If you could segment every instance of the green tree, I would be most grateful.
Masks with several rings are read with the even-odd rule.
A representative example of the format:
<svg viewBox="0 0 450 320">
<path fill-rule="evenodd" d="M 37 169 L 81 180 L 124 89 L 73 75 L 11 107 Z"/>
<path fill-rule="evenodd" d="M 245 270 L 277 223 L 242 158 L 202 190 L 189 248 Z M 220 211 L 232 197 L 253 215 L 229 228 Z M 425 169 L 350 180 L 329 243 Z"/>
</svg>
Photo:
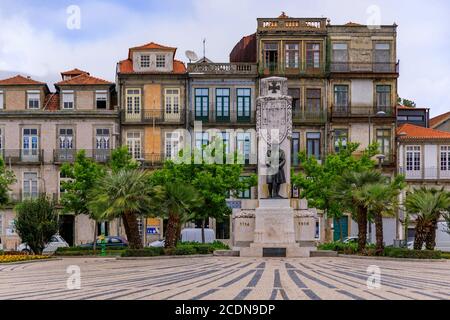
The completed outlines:
<svg viewBox="0 0 450 320">
<path fill-rule="evenodd" d="M 153 206 L 152 199 L 154 191 L 149 181 L 149 173 L 141 170 L 131 169 L 122 169 L 117 172 L 109 172 L 99 180 L 97 184 L 89 193 L 89 200 L 87 206 L 92 213 L 96 220 L 112 220 L 120 217 L 123 221 L 126 234 L 131 248 L 136 249 L 142 248 L 142 243 L 139 230 L 138 221 L 139 216 L 147 216 L 151 214 L 151 209 Z"/>
<path fill-rule="evenodd" d="M 177 164 L 172 161 L 167 161 L 162 169 L 154 173 L 152 180 L 155 185 L 163 185 L 168 182 L 183 184 L 192 186 L 198 193 L 203 201 L 201 208 L 193 208 L 191 215 L 192 219 L 201 219 L 204 227 L 206 219 L 213 218 L 220 220 L 231 213 L 231 209 L 227 206 L 226 201 L 227 195 L 231 192 L 236 195 L 238 192 L 243 191 L 257 184 L 256 176 L 252 175 L 247 177 L 242 177 L 243 169 L 243 165 L 239 163 L 240 156 L 234 155 L 235 164 L 226 164 L 225 157 L 230 155 L 224 155 L 224 164 L 216 163 L 209 163 L 197 152 L 203 152 L 195 150 L 190 156 L 191 160 L 184 163 Z M 204 159 L 198 164 L 195 163 L 194 159 Z M 220 151 L 223 146 L 220 145 L 215 148 Z M 205 241 L 204 231 L 202 233 L 202 241 Z M 215 152 L 210 153 L 215 157 Z"/>
<path fill-rule="evenodd" d="M 416 108 L 416 104 L 413 100 L 403 99 L 400 97 L 398 99 L 398 104 L 402 105 L 407 107 Z"/>
<path fill-rule="evenodd" d="M 444 190 L 420 188 L 407 195 L 405 205 L 407 212 L 415 222 L 415 231 L 414 250 L 421 250 L 425 241 L 426 250 L 434 250 L 436 243 L 436 232 L 438 220 L 442 214 L 445 214 L 448 210 L 450 206 L 450 198 Z"/>
<path fill-rule="evenodd" d="M 3 158 L 0 157 L 0 207 L 8 203 L 9 199 L 8 193 L 10 190 L 10 186 L 16 182 L 15 176 L 13 172 L 11 170 L 7 170 L 4 163 Z"/>
<path fill-rule="evenodd" d="M 340 220 L 347 208 L 341 200 L 336 196 L 337 192 L 336 188 L 338 181 L 344 172 L 349 171 L 363 171 L 374 167 L 375 162 L 370 159 L 379 152 L 377 144 L 373 144 L 360 155 L 355 154 L 360 145 L 356 143 L 348 143 L 345 148 L 340 141 L 339 152 L 328 155 L 324 162 L 320 163 L 313 157 L 309 157 L 303 152 L 299 154 L 300 163 L 302 171 L 296 175 L 293 171 L 291 180 L 293 185 L 301 190 L 301 197 L 307 199 L 310 206 L 324 211 L 326 217 Z M 341 239 L 342 237 L 342 229 L 341 231 Z"/>
<path fill-rule="evenodd" d="M 109 162 L 109 166 L 112 171 L 116 173 L 123 169 L 130 169 L 128 170 L 138 169 L 140 165 L 137 161 L 133 159 L 128 150 L 128 147 L 124 146 L 113 151 L 111 157 L 111 161 Z"/>
<path fill-rule="evenodd" d="M 15 227 L 23 242 L 28 244 L 33 253 L 40 255 L 53 235 L 57 233 L 59 228 L 58 223 L 58 213 L 55 207 L 55 203 L 50 201 L 44 196 L 41 197 L 33 200 L 26 200 L 16 206 L 17 216 L 15 222 Z"/>
</svg>

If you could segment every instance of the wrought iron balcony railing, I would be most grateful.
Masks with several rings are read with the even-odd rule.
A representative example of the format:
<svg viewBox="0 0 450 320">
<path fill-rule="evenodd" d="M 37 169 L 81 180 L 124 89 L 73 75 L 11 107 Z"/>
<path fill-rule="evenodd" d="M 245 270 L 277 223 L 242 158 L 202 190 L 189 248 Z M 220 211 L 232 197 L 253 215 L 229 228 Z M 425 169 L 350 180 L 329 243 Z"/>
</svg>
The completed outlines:
<svg viewBox="0 0 450 320">
<path fill-rule="evenodd" d="M 204 123 L 219 124 L 225 124 L 248 125 L 254 125 L 256 122 L 256 111 L 253 110 L 248 112 L 240 111 L 223 111 L 213 110 L 212 112 L 210 109 L 208 114 L 198 113 L 190 110 L 189 118 L 191 123 L 195 121 L 200 121 Z"/>
<path fill-rule="evenodd" d="M 359 117 L 363 116 L 366 117 L 370 116 L 379 117 L 391 117 L 395 115 L 395 107 L 393 106 L 347 106 L 341 105 L 343 106 L 332 105 L 332 113 L 333 117 L 352 117 L 354 116 Z"/>
<path fill-rule="evenodd" d="M 399 73 L 399 62 L 331 62 L 329 68 L 330 72 L 335 73 Z"/>
<path fill-rule="evenodd" d="M 3 159 L 6 164 L 27 164 L 42 163 L 44 159 L 43 154 L 43 150 L 39 149 L 0 149 L 0 153 Z"/>
<path fill-rule="evenodd" d="M 405 175 L 406 180 L 450 180 L 450 170 L 443 170 L 438 167 L 427 167 L 411 168 L 399 167 L 399 173 Z"/>
<path fill-rule="evenodd" d="M 32 192 L 26 192 L 22 190 L 20 192 L 10 193 L 9 192 L 8 197 L 9 203 L 14 204 L 27 200 L 32 200 L 40 198 L 38 197 L 46 196 L 49 200 L 57 202 L 59 201 L 59 198 L 57 193 Z"/>
<path fill-rule="evenodd" d="M 57 149 L 53 151 L 54 157 L 54 163 L 58 164 L 65 163 L 71 163 L 75 161 L 77 153 L 82 150 L 71 149 Z M 92 159 L 97 162 L 104 163 L 110 161 L 111 157 L 112 149 L 92 149 L 88 150 L 82 149 L 85 151 L 86 157 Z"/>
<path fill-rule="evenodd" d="M 315 122 L 319 122 L 321 123 L 326 121 L 326 112 L 322 110 L 311 111 L 303 110 L 293 110 L 292 116 L 293 120 L 294 123 Z"/>
<path fill-rule="evenodd" d="M 189 73 L 194 74 L 222 75 L 257 75 L 257 63 L 189 63 L 187 68 Z"/>
<path fill-rule="evenodd" d="M 186 112 L 184 108 L 181 108 L 175 111 L 167 112 L 162 108 L 160 109 L 152 109 L 142 110 L 138 113 L 129 113 L 125 110 L 122 111 L 122 121 L 125 123 L 145 123 L 168 124 L 183 124 L 185 121 L 185 116 Z"/>
</svg>

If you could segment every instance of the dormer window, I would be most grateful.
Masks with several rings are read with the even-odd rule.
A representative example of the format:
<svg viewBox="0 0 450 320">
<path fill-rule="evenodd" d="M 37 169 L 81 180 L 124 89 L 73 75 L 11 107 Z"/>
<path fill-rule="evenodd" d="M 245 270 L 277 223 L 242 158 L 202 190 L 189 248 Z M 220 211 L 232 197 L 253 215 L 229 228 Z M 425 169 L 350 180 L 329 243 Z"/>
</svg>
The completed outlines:
<svg viewBox="0 0 450 320">
<path fill-rule="evenodd" d="M 141 66 L 141 68 L 150 68 L 150 56 L 148 55 L 142 55 L 141 58 L 140 62 Z"/>
<path fill-rule="evenodd" d="M 96 108 L 98 109 L 102 109 L 106 110 L 107 108 L 107 91 L 96 91 Z"/>
<path fill-rule="evenodd" d="M 28 91 L 27 94 L 27 101 L 28 109 L 39 109 L 40 107 L 40 91 Z"/>
<path fill-rule="evenodd" d="M 166 64 L 166 56 L 164 55 L 157 55 L 156 58 L 156 67 L 159 68 L 165 68 Z"/>
<path fill-rule="evenodd" d="M 63 91 L 63 109 L 65 110 L 69 110 L 74 109 L 74 92 L 72 91 Z"/>
</svg>

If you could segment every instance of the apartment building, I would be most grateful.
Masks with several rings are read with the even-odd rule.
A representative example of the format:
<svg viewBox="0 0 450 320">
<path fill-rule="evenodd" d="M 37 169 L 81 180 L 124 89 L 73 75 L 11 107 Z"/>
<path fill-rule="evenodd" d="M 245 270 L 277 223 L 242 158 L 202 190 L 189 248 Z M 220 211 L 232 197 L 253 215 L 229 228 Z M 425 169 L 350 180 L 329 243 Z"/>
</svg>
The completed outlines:
<svg viewBox="0 0 450 320">
<path fill-rule="evenodd" d="M 56 91 L 52 93 L 47 85 L 26 77 L 18 76 L 0 81 L 0 150 L 6 164 L 15 174 L 17 181 L 12 187 L 11 197 L 13 204 L 0 212 L 0 234 L 5 249 L 15 249 L 21 242 L 14 229 L 14 204 L 21 200 L 35 198 L 44 194 L 58 201 L 62 191 L 59 183 L 65 178 L 59 173 L 61 164 L 74 161 L 77 150 L 86 150 L 88 156 L 103 163 L 108 161 L 112 150 L 119 144 L 117 140 L 119 131 L 118 113 L 115 109 L 115 92 L 113 83 L 90 76 L 88 72 L 75 69 L 61 74 L 63 80 L 55 85 Z M 84 216 L 74 216 L 69 214 L 60 217 L 62 236 L 71 244 L 79 244 L 93 240 L 95 223 Z M 112 223 L 110 227 L 119 228 L 117 224 Z"/>
<path fill-rule="evenodd" d="M 409 124 L 404 124 L 397 129 L 398 145 L 398 172 L 405 175 L 406 180 L 408 187 L 402 196 L 403 200 L 408 191 L 423 187 L 450 190 L 450 133 L 430 128 L 425 128 Z M 440 220 L 437 237 L 437 248 L 448 251 L 450 248 L 450 236 L 447 232 L 446 223 Z M 406 237 L 409 241 L 414 239 L 414 226 L 410 224 Z M 401 239 L 405 239 L 404 232 L 405 227 L 399 224 L 400 231 L 398 230 Z M 404 219 L 404 212 L 400 212 L 400 220 Z"/>
</svg>

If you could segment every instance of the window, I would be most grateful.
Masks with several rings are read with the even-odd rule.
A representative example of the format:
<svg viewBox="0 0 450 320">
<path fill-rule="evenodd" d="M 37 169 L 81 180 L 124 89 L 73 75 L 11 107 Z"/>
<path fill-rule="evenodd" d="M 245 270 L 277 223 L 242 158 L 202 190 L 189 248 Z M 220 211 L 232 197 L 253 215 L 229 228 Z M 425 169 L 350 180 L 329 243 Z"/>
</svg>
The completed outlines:
<svg viewBox="0 0 450 320">
<path fill-rule="evenodd" d="M 390 113 L 391 103 L 391 86 L 389 85 L 377 85 L 376 87 L 377 103 L 377 112 L 382 111 L 387 112 L 385 113 Z"/>
<path fill-rule="evenodd" d="M 4 109 L 4 95 L 3 91 L 0 91 L 0 109 Z"/>
<path fill-rule="evenodd" d="M 322 159 L 321 158 L 321 150 L 320 146 L 321 140 L 321 133 L 320 132 L 316 133 L 307 133 L 306 136 L 307 141 L 306 145 L 307 149 L 307 154 L 309 157 L 313 156 L 318 160 Z"/>
<path fill-rule="evenodd" d="M 180 110 L 180 90 L 178 89 L 166 89 L 165 92 L 165 113 L 168 114 L 179 114 Z"/>
<path fill-rule="evenodd" d="M 216 114 L 217 120 L 229 120 L 230 114 L 230 89 L 223 89 L 220 88 L 216 89 Z"/>
<path fill-rule="evenodd" d="M 141 68 L 149 68 L 150 66 L 150 56 L 148 55 L 142 55 L 140 59 Z"/>
<path fill-rule="evenodd" d="M 230 137 L 230 133 L 228 132 L 222 132 L 222 142 L 224 146 L 224 152 L 226 156 L 230 155 L 231 151 Z"/>
<path fill-rule="evenodd" d="M 264 46 L 264 62 L 265 68 L 270 69 L 268 70 L 272 72 L 278 69 L 278 44 L 276 43 L 265 43 Z"/>
<path fill-rule="evenodd" d="M 175 159 L 179 154 L 179 147 L 180 137 L 179 133 L 166 133 L 165 144 L 165 153 L 166 159 Z"/>
<path fill-rule="evenodd" d="M 38 148 L 39 141 L 38 130 L 36 129 L 30 129 L 27 128 L 23 129 L 22 151 L 22 158 L 25 160 L 36 160 L 36 157 L 37 159 L 39 155 Z"/>
<path fill-rule="evenodd" d="M 316 69 L 320 68 L 320 44 L 318 43 L 308 43 L 306 46 L 306 67 L 309 69 Z"/>
<path fill-rule="evenodd" d="M 34 199 L 38 197 L 39 190 L 38 189 L 38 174 L 35 172 L 25 172 L 23 175 L 23 190 L 22 195 L 24 199 Z"/>
<path fill-rule="evenodd" d="M 348 69 L 348 47 L 347 43 L 334 43 L 332 46 L 332 71 L 338 72 L 341 71 L 347 71 Z"/>
<path fill-rule="evenodd" d="M 441 146 L 440 151 L 440 155 L 441 171 L 449 171 L 450 173 L 450 146 Z"/>
<path fill-rule="evenodd" d="M 141 112 L 141 93 L 140 89 L 127 89 L 126 92 L 126 107 L 127 105 L 126 114 L 127 112 L 126 117 L 130 119 L 137 118 L 140 116 Z"/>
<path fill-rule="evenodd" d="M 406 170 L 409 171 L 420 171 L 421 169 L 421 147 L 419 146 L 407 146 L 406 149 Z"/>
<path fill-rule="evenodd" d="M 166 66 L 166 56 L 164 55 L 157 55 L 156 58 L 156 67 L 159 68 L 165 68 Z"/>
<path fill-rule="evenodd" d="M 247 89 L 241 88 L 243 89 L 237 89 L 237 121 L 241 120 L 247 121 L 245 120 L 250 120 L 251 116 L 251 89 Z"/>
<path fill-rule="evenodd" d="M 251 199 L 251 188 L 249 188 L 243 191 L 238 192 L 237 197 L 240 199 Z M 241 180 L 245 179 L 245 177 L 240 177 L 240 181 Z"/>
<path fill-rule="evenodd" d="M 309 115 L 319 115 L 321 110 L 321 89 L 307 89 L 306 92 L 306 114 Z"/>
<path fill-rule="evenodd" d="M 63 97 L 63 109 L 74 109 L 74 95 L 73 91 L 63 91 L 62 95 Z"/>
<path fill-rule="evenodd" d="M 391 56 L 390 43 L 376 43 L 375 45 L 374 56 L 374 71 L 379 72 L 388 72 L 392 71 L 390 65 L 391 67 L 390 60 L 391 60 Z"/>
<path fill-rule="evenodd" d="M 96 149 L 110 149 L 110 130 L 108 129 L 96 129 Z"/>
<path fill-rule="evenodd" d="M 0 128 L 0 155 L 3 156 L 3 153 L 1 151 L 3 148 L 3 130 L 4 129 Z"/>
<path fill-rule="evenodd" d="M 251 135 L 250 133 L 246 133 L 238 132 L 236 135 L 236 144 L 237 150 L 239 155 L 244 157 L 243 158 L 244 164 L 250 164 L 251 146 Z"/>
<path fill-rule="evenodd" d="M 288 95 L 292 97 L 292 103 L 293 117 L 300 117 L 301 115 L 300 96 L 300 89 L 295 88 L 289 88 L 288 91 Z"/>
<path fill-rule="evenodd" d="M 96 108 L 99 109 L 107 109 L 107 91 L 96 91 Z"/>
<path fill-rule="evenodd" d="M 195 89 L 195 114 L 196 120 L 207 120 L 209 116 L 209 89 Z"/>
<path fill-rule="evenodd" d="M 40 92 L 38 91 L 28 91 L 27 95 L 28 103 L 28 109 L 39 109 L 40 107 Z"/>
<path fill-rule="evenodd" d="M 199 133 L 198 131 L 195 135 L 195 145 L 196 149 L 200 151 L 204 149 L 203 148 L 209 145 L 209 134 L 205 132 L 203 133 Z"/>
<path fill-rule="evenodd" d="M 60 171 L 59 174 L 59 193 L 60 195 L 66 192 L 66 188 L 65 190 L 64 185 L 69 184 L 67 183 L 71 183 L 74 181 L 70 178 L 69 178 Z"/>
<path fill-rule="evenodd" d="M 141 160 L 143 158 L 142 155 L 141 132 L 127 132 L 127 145 L 129 153 L 133 159 L 137 160 Z"/>
<path fill-rule="evenodd" d="M 377 129 L 376 133 L 377 137 L 377 142 L 379 145 L 380 150 L 379 148 L 380 153 L 384 155 L 387 159 L 389 159 L 391 151 L 391 129 Z"/>
<path fill-rule="evenodd" d="M 285 48 L 286 52 L 286 68 L 298 68 L 299 66 L 299 45 L 297 44 L 286 44 Z"/>
<path fill-rule="evenodd" d="M 73 139 L 74 141 L 73 129 L 60 129 L 59 132 L 59 148 L 62 149 L 73 149 Z"/>
<path fill-rule="evenodd" d="M 335 85 L 334 88 L 334 110 L 335 112 L 344 113 L 348 111 L 348 103 L 349 105 L 348 96 L 349 98 L 348 89 L 349 89 L 348 85 Z"/>
<path fill-rule="evenodd" d="M 336 129 L 334 135 L 334 144 L 335 152 L 338 153 L 339 153 L 340 149 L 340 144 L 344 150 L 347 146 L 348 140 L 348 130 L 346 129 Z"/>
<path fill-rule="evenodd" d="M 300 142 L 300 133 L 298 132 L 293 132 L 292 137 L 291 145 L 292 153 L 292 166 L 299 166 L 299 162 Z"/>
</svg>

